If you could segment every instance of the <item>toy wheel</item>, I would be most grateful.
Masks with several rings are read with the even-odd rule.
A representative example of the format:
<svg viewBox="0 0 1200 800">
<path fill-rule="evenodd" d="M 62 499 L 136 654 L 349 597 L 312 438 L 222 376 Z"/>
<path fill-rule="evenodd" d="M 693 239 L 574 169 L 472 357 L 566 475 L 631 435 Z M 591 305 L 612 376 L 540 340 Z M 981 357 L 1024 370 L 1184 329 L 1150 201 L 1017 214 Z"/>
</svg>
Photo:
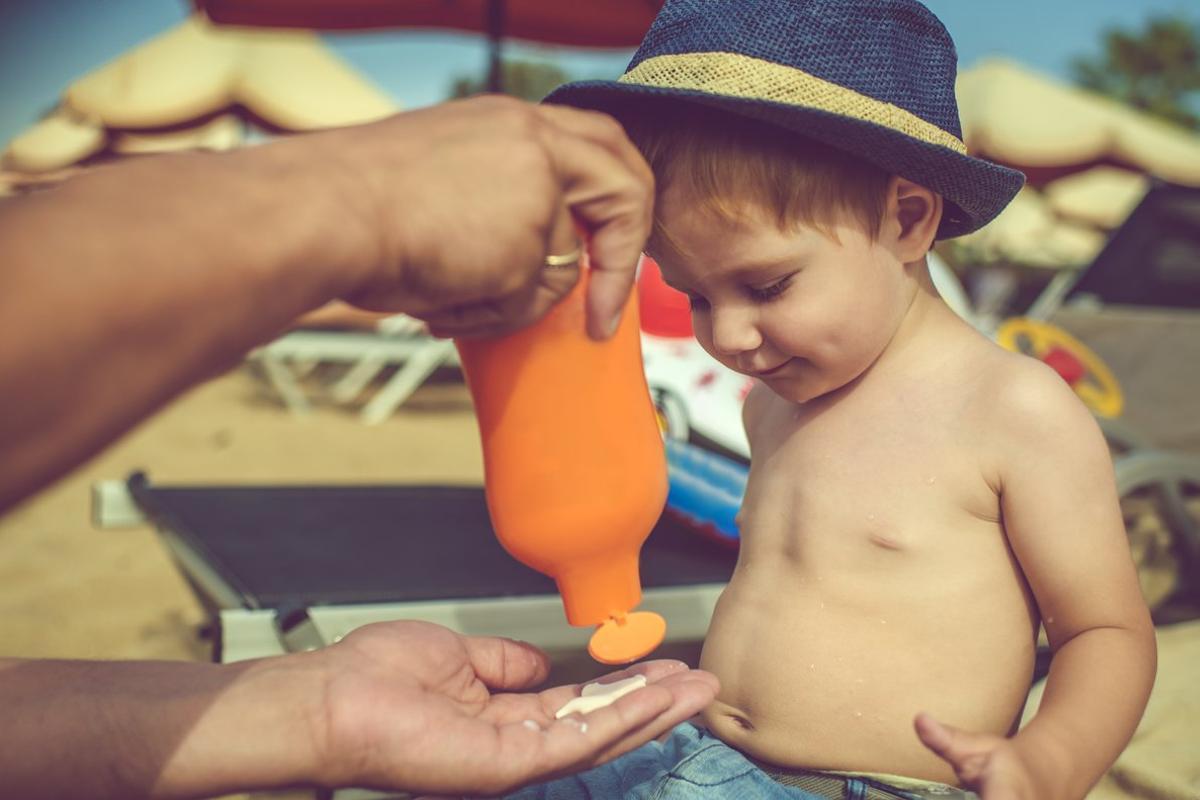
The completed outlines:
<svg viewBox="0 0 1200 800">
<path fill-rule="evenodd" d="M 996 333 L 996 341 L 1008 350 L 1032 356 L 1052 366 L 1072 387 L 1081 400 L 1097 415 L 1110 418 L 1120 416 L 1125 401 L 1120 386 L 1112 372 L 1097 354 L 1077 339 L 1058 326 L 1031 318 L 1017 317 L 1005 321 Z"/>
<path fill-rule="evenodd" d="M 666 438 L 684 441 L 689 440 L 690 430 L 686 412 L 682 403 L 676 396 L 662 389 L 655 389 L 652 393 L 653 400 L 661 434 Z"/>
</svg>

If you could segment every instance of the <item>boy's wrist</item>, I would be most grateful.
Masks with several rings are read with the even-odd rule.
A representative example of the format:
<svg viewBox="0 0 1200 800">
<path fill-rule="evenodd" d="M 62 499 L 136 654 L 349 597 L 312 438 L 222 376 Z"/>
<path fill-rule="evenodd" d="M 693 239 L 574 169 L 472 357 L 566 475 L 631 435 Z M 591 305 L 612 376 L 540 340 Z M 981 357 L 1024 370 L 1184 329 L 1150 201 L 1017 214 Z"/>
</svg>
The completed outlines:
<svg viewBox="0 0 1200 800">
<path fill-rule="evenodd" d="M 1054 800 L 1076 800 L 1084 795 L 1082 791 L 1073 792 L 1077 761 L 1067 739 L 1048 730 L 1027 728 L 1012 739 L 1012 743 L 1021 761 L 1028 769 L 1039 799 Z"/>
</svg>

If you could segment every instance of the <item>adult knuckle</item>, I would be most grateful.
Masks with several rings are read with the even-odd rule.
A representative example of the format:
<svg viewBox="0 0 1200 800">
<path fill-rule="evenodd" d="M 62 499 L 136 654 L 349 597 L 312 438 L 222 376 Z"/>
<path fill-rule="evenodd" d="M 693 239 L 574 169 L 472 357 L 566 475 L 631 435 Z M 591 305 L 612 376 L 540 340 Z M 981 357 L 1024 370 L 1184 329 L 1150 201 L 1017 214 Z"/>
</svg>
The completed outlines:
<svg viewBox="0 0 1200 800">
<path fill-rule="evenodd" d="M 619 193 L 621 200 L 619 208 L 623 215 L 632 220 L 641 220 L 650 216 L 654 197 L 654 189 L 643 181 L 631 175 Z"/>
<path fill-rule="evenodd" d="M 513 97 L 496 95 L 492 97 L 493 103 L 493 123 L 505 130 L 521 135 L 531 135 L 537 132 L 540 126 L 540 118 L 535 108 L 532 104 Z"/>
<path fill-rule="evenodd" d="M 594 110 L 587 110 L 582 112 L 587 118 L 596 131 L 597 135 L 615 142 L 623 141 L 627 138 L 624 128 L 618 120 L 606 113 Z"/>
<path fill-rule="evenodd" d="M 491 289 L 494 296 L 500 299 L 504 307 L 510 314 L 519 299 L 515 296 L 520 294 L 530 282 L 530 269 L 522 269 L 514 266 L 497 272 Z M 533 265 L 533 259 L 528 261 Z"/>
</svg>

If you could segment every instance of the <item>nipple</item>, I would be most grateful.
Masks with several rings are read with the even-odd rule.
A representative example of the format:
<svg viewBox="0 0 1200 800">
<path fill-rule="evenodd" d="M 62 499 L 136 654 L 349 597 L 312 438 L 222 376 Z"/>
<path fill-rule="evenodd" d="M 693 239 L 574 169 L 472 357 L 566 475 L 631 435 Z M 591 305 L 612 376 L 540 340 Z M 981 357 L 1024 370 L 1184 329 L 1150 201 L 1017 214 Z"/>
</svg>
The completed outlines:
<svg viewBox="0 0 1200 800">
<path fill-rule="evenodd" d="M 613 665 L 629 663 L 645 656 L 657 648 L 665 636 L 666 626 L 665 620 L 657 613 L 645 611 L 611 613 L 609 619 L 598 625 L 588 644 L 588 653 L 598 662 Z"/>
</svg>

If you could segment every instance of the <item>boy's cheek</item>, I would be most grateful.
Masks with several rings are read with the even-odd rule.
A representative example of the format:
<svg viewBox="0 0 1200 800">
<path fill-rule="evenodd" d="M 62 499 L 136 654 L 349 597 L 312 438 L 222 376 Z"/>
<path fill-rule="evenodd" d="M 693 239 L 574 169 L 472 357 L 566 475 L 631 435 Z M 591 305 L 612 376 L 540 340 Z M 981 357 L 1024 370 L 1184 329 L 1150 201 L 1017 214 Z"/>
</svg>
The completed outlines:
<svg viewBox="0 0 1200 800">
<path fill-rule="evenodd" d="M 696 315 L 693 315 L 693 334 L 703 350 L 716 360 L 726 366 L 734 368 L 732 364 L 725 358 L 715 351 L 713 344 L 711 328 L 697 320 Z"/>
</svg>

